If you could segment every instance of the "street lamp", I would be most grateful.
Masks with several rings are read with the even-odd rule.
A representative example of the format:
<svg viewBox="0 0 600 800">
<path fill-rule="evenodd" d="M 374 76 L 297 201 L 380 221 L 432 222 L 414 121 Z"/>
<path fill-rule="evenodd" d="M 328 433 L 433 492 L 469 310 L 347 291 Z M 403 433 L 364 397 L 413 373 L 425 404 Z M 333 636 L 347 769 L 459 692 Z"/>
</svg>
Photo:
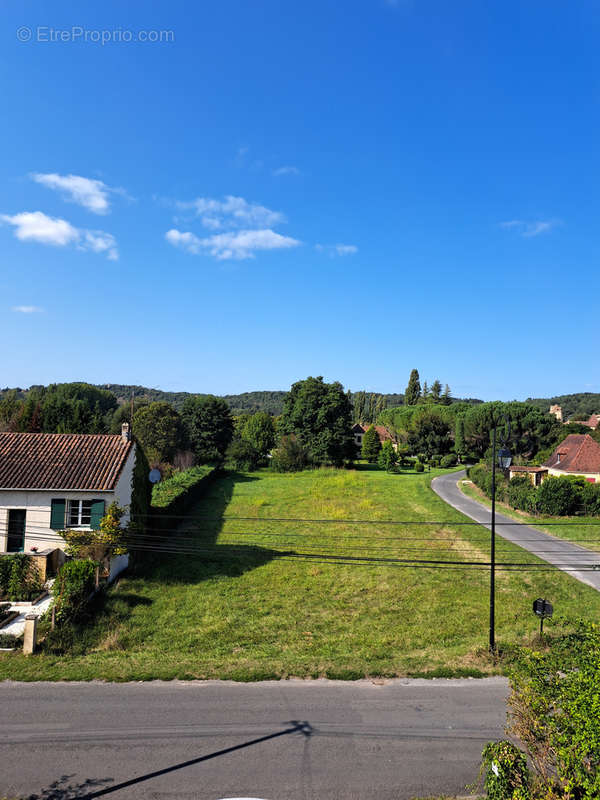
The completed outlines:
<svg viewBox="0 0 600 800">
<path fill-rule="evenodd" d="M 501 448 L 496 455 L 496 442 L 497 426 L 493 427 L 492 450 L 492 485 L 491 489 L 492 497 L 491 520 L 491 548 L 490 571 L 490 612 L 489 635 L 489 648 L 492 653 L 495 652 L 495 500 L 496 482 L 495 478 L 496 472 L 496 456 L 498 459 L 498 464 L 503 471 L 510 466 L 512 459 L 510 451 L 506 448 L 504 438 L 503 439 Z M 510 421 L 505 417 L 507 429 L 507 439 L 510 435 Z"/>
</svg>

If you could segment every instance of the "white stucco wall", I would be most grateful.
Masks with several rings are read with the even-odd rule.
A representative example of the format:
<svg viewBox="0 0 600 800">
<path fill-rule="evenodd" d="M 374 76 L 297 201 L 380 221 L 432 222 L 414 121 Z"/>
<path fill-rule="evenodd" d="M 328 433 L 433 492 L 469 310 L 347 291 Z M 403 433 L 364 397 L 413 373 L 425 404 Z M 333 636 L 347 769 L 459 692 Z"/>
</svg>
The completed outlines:
<svg viewBox="0 0 600 800">
<path fill-rule="evenodd" d="M 65 549 L 65 541 L 50 528 L 52 499 L 79 500 L 104 500 L 106 509 L 114 501 L 123 506 L 129 506 L 131 500 L 133 471 L 135 463 L 135 445 L 133 446 L 113 491 L 21 490 L 12 490 L 0 489 L 0 552 L 6 552 L 7 542 L 9 509 L 26 509 L 26 528 L 24 552 L 29 552 L 33 546 L 40 550 L 58 547 Z M 128 515 L 123 518 L 124 523 L 129 519 Z"/>
</svg>

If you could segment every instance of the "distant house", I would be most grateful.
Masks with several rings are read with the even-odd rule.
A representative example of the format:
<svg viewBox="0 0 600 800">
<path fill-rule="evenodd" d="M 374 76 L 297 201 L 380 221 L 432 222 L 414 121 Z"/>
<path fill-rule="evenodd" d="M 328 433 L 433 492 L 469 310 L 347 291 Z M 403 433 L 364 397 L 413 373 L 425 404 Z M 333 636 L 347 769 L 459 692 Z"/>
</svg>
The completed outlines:
<svg viewBox="0 0 600 800">
<path fill-rule="evenodd" d="M 548 469 L 545 467 L 534 467 L 513 465 L 509 467 L 508 471 L 509 473 L 509 481 L 516 477 L 528 477 L 533 486 L 539 486 L 544 479 L 548 476 Z"/>
<path fill-rule="evenodd" d="M 597 429 L 600 422 L 600 414 L 592 414 L 587 421 L 578 421 L 579 423 L 588 427 L 593 430 Z"/>
<path fill-rule="evenodd" d="M 563 422 L 563 414 L 562 409 L 560 405 L 555 404 L 550 406 L 549 413 L 554 416 L 559 422 Z"/>
<path fill-rule="evenodd" d="M 558 446 L 546 462 L 542 466 L 548 470 L 548 474 L 556 476 L 565 475 L 581 475 L 591 482 L 600 482 L 600 444 L 593 439 L 589 434 L 570 434 Z"/>
<path fill-rule="evenodd" d="M 123 507 L 131 503 L 132 483 L 136 446 L 129 435 L 129 425 L 124 423 L 121 435 L 53 434 L 31 433 L 0 433 L 0 552 L 33 552 L 65 547 L 65 541 L 55 532 L 69 528 L 97 529 L 108 505 L 114 501 Z"/>
<path fill-rule="evenodd" d="M 371 427 L 371 423 L 356 423 L 352 428 L 352 432 L 354 436 L 355 444 L 357 448 L 357 452 L 360 453 L 362 446 L 364 436 L 367 430 Z M 389 431 L 384 426 L 378 425 L 374 425 L 376 431 L 378 435 L 381 445 L 386 441 L 393 441 L 393 438 Z"/>
</svg>

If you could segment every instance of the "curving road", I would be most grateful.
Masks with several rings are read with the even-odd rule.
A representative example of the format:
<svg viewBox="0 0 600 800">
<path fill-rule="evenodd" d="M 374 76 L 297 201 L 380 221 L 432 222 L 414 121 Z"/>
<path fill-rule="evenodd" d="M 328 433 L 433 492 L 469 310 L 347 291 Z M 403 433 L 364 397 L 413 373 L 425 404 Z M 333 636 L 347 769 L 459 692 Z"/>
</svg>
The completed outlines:
<svg viewBox="0 0 600 800">
<path fill-rule="evenodd" d="M 526 525 L 515 524 L 515 520 L 496 512 L 496 533 L 503 538 L 517 545 L 556 567 L 566 572 L 577 580 L 600 591 L 600 554 L 582 547 L 557 538 Z M 491 525 L 491 511 L 480 503 L 464 495 L 456 484 L 467 475 L 464 470 L 437 477 L 431 483 L 432 488 L 440 498 L 468 517 L 480 523 L 489 529 Z M 599 572 L 589 571 L 593 566 Z"/>
</svg>

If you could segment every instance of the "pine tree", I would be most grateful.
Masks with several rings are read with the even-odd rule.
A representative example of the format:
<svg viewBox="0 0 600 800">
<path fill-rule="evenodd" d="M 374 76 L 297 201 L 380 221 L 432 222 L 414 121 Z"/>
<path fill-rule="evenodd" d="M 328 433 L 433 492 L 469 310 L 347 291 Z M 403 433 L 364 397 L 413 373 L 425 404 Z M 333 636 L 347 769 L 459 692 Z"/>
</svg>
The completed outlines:
<svg viewBox="0 0 600 800">
<path fill-rule="evenodd" d="M 414 368 L 411 372 L 408 384 L 405 393 L 405 405 L 417 405 L 421 392 L 421 388 L 418 370 Z"/>
<path fill-rule="evenodd" d="M 440 381 L 436 379 L 432 385 L 431 390 L 431 398 L 434 403 L 439 403 L 440 399 L 442 388 Z"/>
<path fill-rule="evenodd" d="M 444 405 L 451 405 L 452 401 L 451 396 L 451 392 L 450 388 L 448 384 L 446 384 L 445 387 L 443 394 L 441 398 L 441 403 Z"/>
<path fill-rule="evenodd" d="M 424 402 L 427 402 L 429 398 L 429 393 L 430 395 L 429 388 L 426 380 L 423 385 L 422 392 L 421 400 Z"/>
<path fill-rule="evenodd" d="M 367 430 L 363 438 L 361 455 L 363 459 L 365 459 L 371 463 L 376 463 L 381 449 L 381 444 L 375 427 L 372 424 Z"/>
</svg>

